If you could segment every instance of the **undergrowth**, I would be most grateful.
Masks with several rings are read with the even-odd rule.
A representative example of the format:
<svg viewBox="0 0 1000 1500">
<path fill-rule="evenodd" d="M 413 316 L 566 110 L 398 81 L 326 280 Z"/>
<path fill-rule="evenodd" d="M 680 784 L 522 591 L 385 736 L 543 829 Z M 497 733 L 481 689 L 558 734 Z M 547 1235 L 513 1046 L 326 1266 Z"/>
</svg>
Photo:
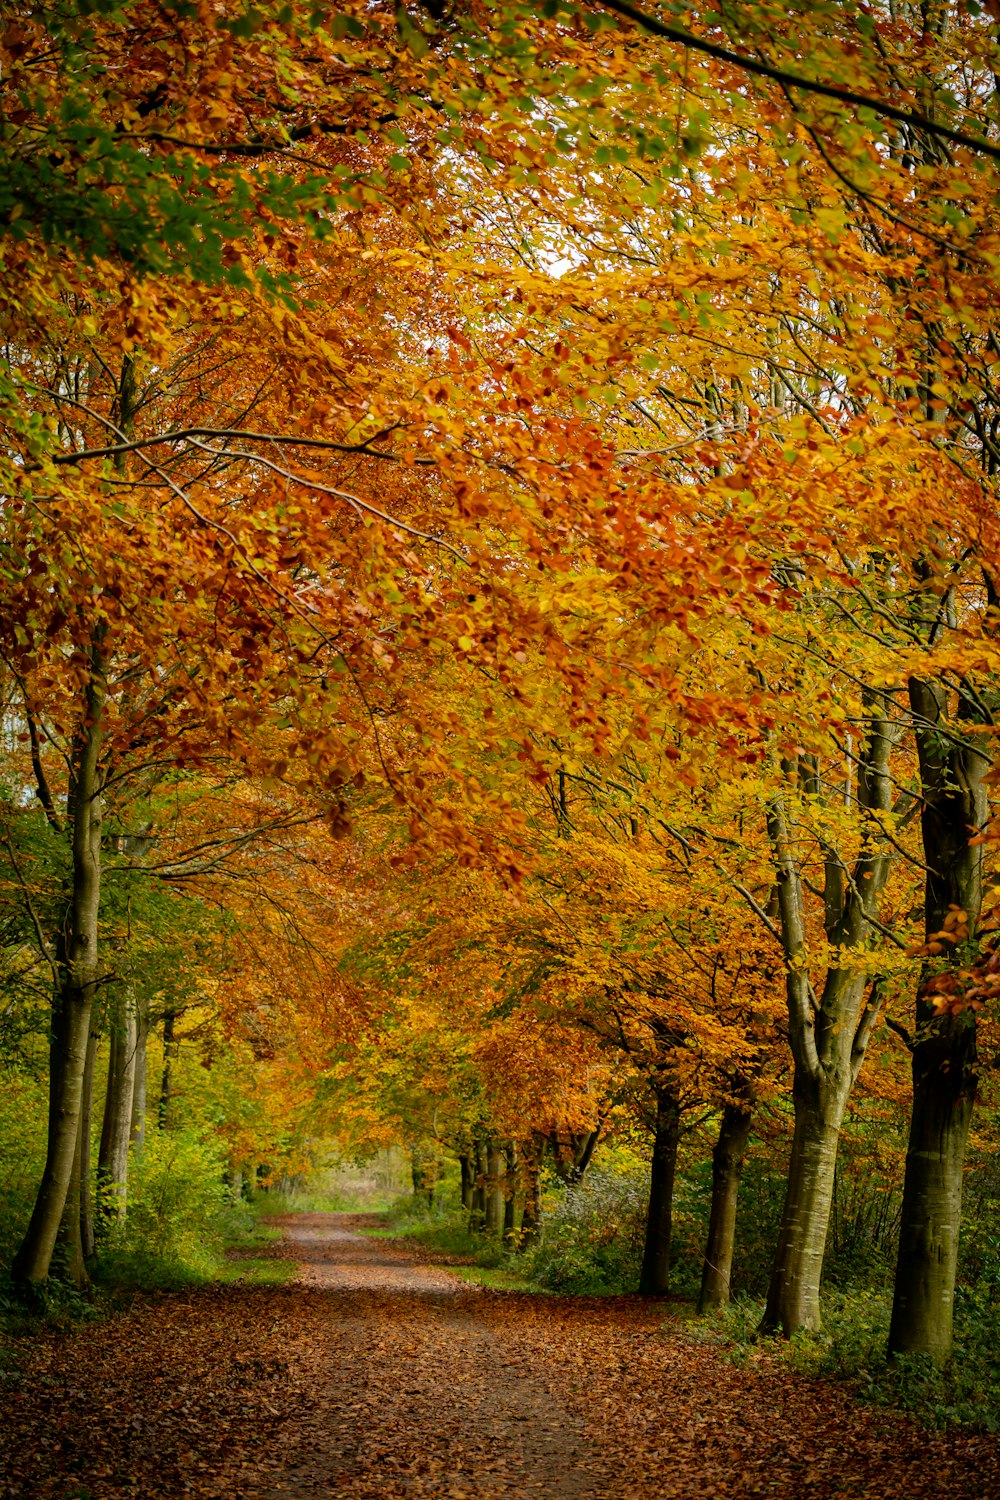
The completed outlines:
<svg viewBox="0 0 1000 1500">
<path fill-rule="evenodd" d="M 986 1282 L 972 1290 L 959 1288 L 955 1309 L 954 1347 L 952 1357 L 943 1364 L 926 1355 L 886 1357 L 891 1301 L 885 1292 L 831 1290 L 822 1296 L 823 1330 L 817 1334 L 800 1334 L 787 1341 L 768 1341 L 769 1352 L 808 1376 L 848 1382 L 863 1401 L 909 1413 L 931 1428 L 967 1427 L 988 1432 L 1000 1432 L 1000 1306 L 995 1287 Z M 713 1342 L 738 1364 L 747 1364 L 761 1347 L 757 1333 L 764 1302 L 743 1298 L 690 1324 L 695 1337 Z"/>
<path fill-rule="evenodd" d="M 508 1254 L 499 1240 L 470 1228 L 468 1216 L 464 1210 L 443 1204 L 427 1205 L 425 1201 L 407 1197 L 397 1201 L 384 1215 L 386 1228 L 368 1233 L 413 1241 L 444 1256 L 466 1261 L 485 1268 L 498 1268 L 504 1261 Z"/>
</svg>

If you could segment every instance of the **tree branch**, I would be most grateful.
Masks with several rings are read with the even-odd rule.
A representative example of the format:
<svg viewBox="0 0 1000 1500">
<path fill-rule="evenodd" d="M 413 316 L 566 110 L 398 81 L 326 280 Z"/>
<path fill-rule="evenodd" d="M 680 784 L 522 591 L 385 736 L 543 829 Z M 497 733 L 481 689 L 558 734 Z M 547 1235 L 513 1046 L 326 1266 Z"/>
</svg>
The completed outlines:
<svg viewBox="0 0 1000 1500">
<path fill-rule="evenodd" d="M 1000 161 L 1000 148 L 981 137 L 973 136 L 938 123 L 919 111 L 900 108 L 876 97 L 836 85 L 823 83 L 730 50 L 676 26 L 667 24 L 647 14 L 626 0 L 596 0 L 599 6 L 630 20 L 646 32 L 727 63 L 745 72 L 812 94 L 870 110 L 878 115 L 953 142 Z"/>
</svg>

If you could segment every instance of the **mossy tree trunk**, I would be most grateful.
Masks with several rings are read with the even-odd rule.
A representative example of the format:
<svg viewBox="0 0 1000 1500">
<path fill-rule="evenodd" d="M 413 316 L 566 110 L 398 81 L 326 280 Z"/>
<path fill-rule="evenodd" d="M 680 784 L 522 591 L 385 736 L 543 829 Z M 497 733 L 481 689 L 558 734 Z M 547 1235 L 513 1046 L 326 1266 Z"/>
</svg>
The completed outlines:
<svg viewBox="0 0 1000 1500">
<path fill-rule="evenodd" d="M 521 1160 L 524 1183 L 524 1199 L 519 1246 L 520 1250 L 527 1250 L 538 1240 L 541 1227 L 541 1159 L 544 1142 L 537 1137 L 533 1137 L 521 1143 Z"/>
<path fill-rule="evenodd" d="M 698 1308 L 699 1312 L 726 1305 L 730 1301 L 739 1184 L 753 1121 L 752 1104 L 748 1101 L 724 1106 L 717 1144 L 713 1150 L 712 1198 Z"/>
<path fill-rule="evenodd" d="M 128 1163 L 136 1064 L 137 1024 L 130 996 L 128 997 L 111 1023 L 107 1085 L 97 1168 L 97 1232 L 99 1240 L 114 1223 L 124 1219 L 126 1211 Z"/>
<path fill-rule="evenodd" d="M 461 1179 L 460 1193 L 462 1208 L 471 1213 L 472 1206 L 473 1184 L 473 1173 L 471 1157 L 468 1153 L 459 1153 L 459 1159 Z"/>
<path fill-rule="evenodd" d="M 136 1010 L 136 1040 L 134 1080 L 130 1128 L 130 1139 L 132 1147 L 137 1153 L 142 1151 L 145 1138 L 148 1081 L 147 1076 L 148 1041 L 150 1027 L 149 1006 L 146 999 L 137 999 Z"/>
<path fill-rule="evenodd" d="M 486 1142 L 486 1178 L 485 1231 L 491 1234 L 499 1234 L 502 1226 L 503 1212 L 503 1196 L 501 1171 L 502 1157 L 498 1141 L 491 1137 Z"/>
<path fill-rule="evenodd" d="M 950 1353 L 966 1146 L 977 1088 L 977 1040 L 974 1012 L 938 1013 L 931 998 L 936 966 L 926 965 L 917 997 L 915 1034 L 912 1047 L 913 1101 L 905 1171 L 899 1247 L 889 1339 L 889 1353 L 926 1353 L 943 1360 Z M 909 686 L 921 777 L 921 829 L 926 872 L 925 933 L 930 941 L 943 930 L 951 912 L 965 913 L 958 925 L 973 939 L 983 899 L 983 848 L 971 840 L 985 827 L 988 816 L 986 776 L 990 764 L 981 746 L 949 724 L 948 692 L 940 682 L 912 679 Z M 975 697 L 960 695 L 956 722 L 981 716 Z"/>
<path fill-rule="evenodd" d="M 83 721 L 75 742 L 67 811 L 71 829 L 71 889 L 55 952 L 55 967 L 59 982 L 54 996 L 50 1056 L 50 1104 L 46 1161 L 29 1225 L 11 1269 L 16 1279 L 37 1283 L 47 1278 L 74 1170 L 79 1171 L 79 1134 L 84 1075 L 93 1003 L 98 980 L 98 919 L 101 889 L 101 843 L 102 801 L 100 759 L 106 687 L 104 657 L 96 644 L 91 655 Z"/>
<path fill-rule="evenodd" d="M 87 1261 L 93 1260 L 96 1249 L 94 1203 L 91 1175 L 92 1154 L 91 1145 L 93 1122 L 93 1090 L 100 1037 L 98 1032 L 92 1027 L 89 1033 L 82 1090 L 80 1133 L 80 1196 L 79 1207 L 83 1253 Z"/>
</svg>

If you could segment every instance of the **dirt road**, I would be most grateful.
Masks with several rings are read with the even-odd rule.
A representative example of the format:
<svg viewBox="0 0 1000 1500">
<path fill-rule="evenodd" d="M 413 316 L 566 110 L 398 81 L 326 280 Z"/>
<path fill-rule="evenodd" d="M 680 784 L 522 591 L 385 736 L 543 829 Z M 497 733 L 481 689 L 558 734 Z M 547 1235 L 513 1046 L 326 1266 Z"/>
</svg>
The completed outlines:
<svg viewBox="0 0 1000 1500">
<path fill-rule="evenodd" d="M 307 1437 L 297 1460 L 254 1494 L 262 1500 L 302 1500 L 331 1493 L 352 1497 L 465 1496 L 486 1500 L 520 1494 L 564 1500 L 626 1500 L 630 1497 L 863 1497 L 1000 1497 L 1000 1456 L 993 1440 L 931 1438 L 826 1386 L 789 1375 L 763 1353 L 759 1369 L 739 1370 L 665 1320 L 665 1308 L 639 1299 L 558 1298 L 493 1292 L 470 1286 L 442 1269 L 422 1265 L 403 1246 L 357 1236 L 349 1216 L 312 1215 L 286 1224 L 287 1250 L 301 1261 L 303 1283 L 329 1301 L 322 1329 L 310 1329 L 298 1355 L 328 1372 L 317 1382 L 315 1407 L 301 1415 Z"/>
<path fill-rule="evenodd" d="M 993 1437 L 930 1435 L 883 1412 L 860 1407 L 845 1390 L 797 1377 L 763 1348 L 751 1368 L 738 1368 L 689 1334 L 668 1307 L 632 1299 L 560 1298 L 493 1292 L 469 1285 L 401 1245 L 361 1236 L 358 1216 L 316 1214 L 286 1220 L 284 1253 L 300 1261 L 301 1279 L 286 1287 L 227 1286 L 136 1299 L 116 1317 L 86 1329 L 33 1341 L 0 1370 L 0 1494 L 6 1500 L 296 1500 L 535 1496 L 543 1500 L 743 1500 L 828 1500 L 1000 1500 L 1000 1446 Z"/>
</svg>

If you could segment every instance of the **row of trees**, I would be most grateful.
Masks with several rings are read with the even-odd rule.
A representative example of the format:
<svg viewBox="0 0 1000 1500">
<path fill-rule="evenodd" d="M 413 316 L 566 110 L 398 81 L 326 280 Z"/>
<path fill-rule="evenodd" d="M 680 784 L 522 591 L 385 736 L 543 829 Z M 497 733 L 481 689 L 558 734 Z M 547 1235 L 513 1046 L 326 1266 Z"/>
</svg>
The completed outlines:
<svg viewBox="0 0 1000 1500">
<path fill-rule="evenodd" d="M 153 919 L 129 923 L 129 892 L 156 891 L 175 928 L 208 911 L 221 1014 L 262 1052 L 288 1045 L 329 1109 L 406 1133 L 451 1111 L 454 1149 L 506 1140 L 529 1163 L 541 1137 L 592 1137 L 609 1102 L 631 1094 L 655 1135 L 645 1291 L 666 1284 L 673 1166 L 684 1109 L 710 1106 L 721 1115 L 709 1302 L 725 1293 L 739 1160 L 756 1106 L 791 1091 L 795 1136 L 765 1326 L 815 1329 L 839 1131 L 868 1052 L 892 1035 L 912 1054 L 913 1108 L 892 1340 L 895 1350 L 949 1348 L 964 1150 L 979 1074 L 980 949 L 996 664 L 995 126 L 989 114 L 996 40 L 973 6 L 734 7 L 680 32 L 671 18 L 621 5 L 377 5 L 184 8 L 63 3 L 15 18 L 2 36 L 5 190 L 3 611 L 10 968 L 34 964 L 53 990 L 49 1158 L 15 1273 L 44 1280 L 59 1230 L 89 1198 L 87 1112 L 97 1013 L 112 1015 L 106 1182 L 120 1187 L 147 1010 L 128 979 L 135 942 L 163 957 Z"/>
</svg>

